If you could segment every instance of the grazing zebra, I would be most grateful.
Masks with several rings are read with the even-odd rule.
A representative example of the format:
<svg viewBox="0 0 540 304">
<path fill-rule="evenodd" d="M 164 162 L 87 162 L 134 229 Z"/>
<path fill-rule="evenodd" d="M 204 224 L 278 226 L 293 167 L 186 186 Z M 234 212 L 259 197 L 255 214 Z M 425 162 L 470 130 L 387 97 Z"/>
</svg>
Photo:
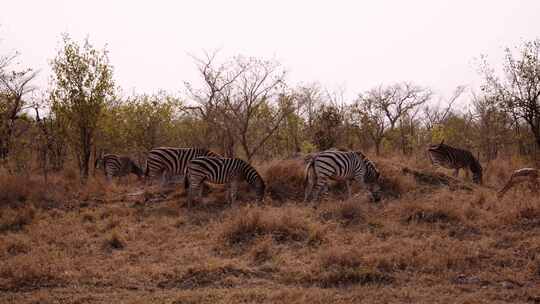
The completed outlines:
<svg viewBox="0 0 540 304">
<path fill-rule="evenodd" d="M 337 180 L 345 180 L 347 188 L 348 199 L 351 197 L 350 181 L 355 180 L 361 184 L 366 185 L 371 194 L 374 201 L 380 201 L 380 174 L 375 165 L 360 152 L 356 151 L 347 152 L 334 150 L 327 150 L 314 155 L 309 160 L 306 169 L 306 180 L 305 201 L 309 203 L 311 193 L 314 200 L 318 200 L 318 196 L 323 189 L 326 190 L 330 179 Z"/>
<path fill-rule="evenodd" d="M 445 145 L 444 140 L 439 144 L 432 145 L 427 149 L 432 163 L 449 169 L 455 169 L 454 174 L 457 177 L 461 168 L 465 169 L 468 168 L 473 175 L 473 183 L 482 184 L 482 168 L 479 162 L 470 151 L 460 149 Z"/>
<path fill-rule="evenodd" d="M 257 200 L 262 201 L 265 191 L 265 184 L 262 178 L 254 168 L 244 160 L 233 158 L 199 157 L 192 160 L 188 166 L 185 181 L 184 179 L 186 189 L 189 189 L 188 196 L 188 208 L 192 203 L 194 192 L 199 198 L 202 194 L 202 186 L 205 181 L 211 183 L 228 185 L 228 200 L 230 204 L 235 204 L 237 189 L 239 181 L 245 180 L 249 185 L 255 189 L 257 196 Z"/>
<path fill-rule="evenodd" d="M 502 189 L 498 192 L 497 197 L 502 198 L 507 191 L 511 188 L 517 184 L 521 183 L 528 180 L 533 191 L 538 191 L 539 186 L 538 179 L 540 175 L 538 169 L 532 168 L 523 168 L 514 171 L 509 180 Z"/>
<path fill-rule="evenodd" d="M 147 177 L 154 178 L 161 175 L 162 179 L 161 182 L 161 186 L 163 186 L 170 181 L 173 176 L 184 176 L 189 162 L 193 159 L 200 156 L 221 157 L 217 154 L 204 148 L 181 148 L 159 147 L 151 150 L 148 154 L 147 159 L 145 176 Z"/>
<path fill-rule="evenodd" d="M 131 173 L 136 175 L 140 178 L 144 175 L 143 171 L 132 159 L 127 156 L 118 155 L 114 154 L 105 154 L 97 158 L 95 163 L 95 167 L 99 169 L 103 169 L 108 182 L 110 182 L 113 177 L 122 177 L 127 175 Z"/>
</svg>

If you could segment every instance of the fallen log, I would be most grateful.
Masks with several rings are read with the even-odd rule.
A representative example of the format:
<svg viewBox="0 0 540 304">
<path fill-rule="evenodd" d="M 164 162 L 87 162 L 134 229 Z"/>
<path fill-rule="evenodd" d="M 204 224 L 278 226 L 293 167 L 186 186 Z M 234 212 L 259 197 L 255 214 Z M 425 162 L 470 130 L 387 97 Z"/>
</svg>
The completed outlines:
<svg viewBox="0 0 540 304">
<path fill-rule="evenodd" d="M 442 173 L 434 172 L 423 172 L 404 167 L 401 172 L 406 175 L 412 175 L 416 182 L 420 184 L 435 186 L 442 187 L 440 186 L 445 186 L 452 190 L 462 190 L 473 191 L 474 188 L 466 183 L 460 180 Z"/>
</svg>

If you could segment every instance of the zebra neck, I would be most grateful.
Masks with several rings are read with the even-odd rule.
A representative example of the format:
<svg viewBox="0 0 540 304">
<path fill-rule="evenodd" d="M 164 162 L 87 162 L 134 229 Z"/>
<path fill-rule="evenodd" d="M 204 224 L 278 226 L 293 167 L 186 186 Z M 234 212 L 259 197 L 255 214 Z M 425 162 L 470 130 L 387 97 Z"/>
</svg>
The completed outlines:
<svg viewBox="0 0 540 304">
<path fill-rule="evenodd" d="M 244 179 L 246 181 L 251 184 L 252 183 L 256 180 L 255 179 L 251 179 L 250 176 L 250 175 L 254 175 L 258 177 L 258 175 L 254 171 L 253 167 L 246 162 L 242 162 L 240 170 L 241 174 L 241 175 Z"/>
</svg>

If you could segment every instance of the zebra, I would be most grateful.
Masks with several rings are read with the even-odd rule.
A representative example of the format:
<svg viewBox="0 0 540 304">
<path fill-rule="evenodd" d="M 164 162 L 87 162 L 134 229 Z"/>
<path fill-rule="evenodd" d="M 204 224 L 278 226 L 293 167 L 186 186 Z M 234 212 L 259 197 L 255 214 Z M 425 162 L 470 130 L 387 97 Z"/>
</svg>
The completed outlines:
<svg viewBox="0 0 540 304">
<path fill-rule="evenodd" d="M 529 181 L 531 189 L 534 191 L 538 191 L 539 186 L 538 179 L 540 175 L 538 169 L 532 168 L 523 168 L 514 171 L 511 176 L 509 180 L 497 194 L 498 198 L 502 198 L 507 191 L 515 185 L 523 182 L 527 180 Z"/>
<path fill-rule="evenodd" d="M 99 169 L 103 169 L 107 180 L 109 183 L 113 177 L 122 177 L 127 175 L 131 173 L 136 175 L 139 179 L 143 177 L 144 173 L 142 169 L 128 156 L 112 154 L 104 154 L 96 159 L 95 164 L 95 168 Z"/>
<path fill-rule="evenodd" d="M 311 194 L 316 202 L 322 189 L 326 190 L 330 179 L 337 180 L 345 180 L 347 188 L 347 194 L 349 199 L 351 195 L 350 181 L 354 180 L 366 186 L 370 192 L 374 201 L 380 201 L 380 185 L 381 177 L 379 172 L 373 162 L 366 158 L 364 154 L 359 151 L 351 151 L 327 150 L 314 155 L 310 159 L 306 159 L 308 162 L 306 166 L 306 177 L 305 202 L 309 202 Z"/>
<path fill-rule="evenodd" d="M 202 197 L 202 186 L 205 181 L 210 183 L 221 184 L 227 184 L 228 192 L 228 200 L 231 205 L 235 203 L 237 191 L 238 183 L 244 179 L 248 184 L 255 189 L 258 201 L 262 201 L 265 193 L 265 182 L 257 171 L 248 163 L 242 159 L 234 158 L 198 157 L 190 161 L 184 181 L 186 189 L 189 189 L 188 196 L 188 207 L 192 206 L 193 197 L 196 192 L 198 197 Z"/>
<path fill-rule="evenodd" d="M 221 156 L 209 150 L 202 148 L 184 148 L 162 147 L 158 147 L 153 149 L 149 152 L 147 157 L 145 177 L 149 178 L 153 178 L 161 175 L 162 179 L 161 182 L 161 186 L 165 186 L 171 180 L 173 176 L 185 176 L 185 174 L 189 161 L 200 156 L 221 157 Z"/>
<path fill-rule="evenodd" d="M 456 178 L 459 174 L 459 170 L 468 168 L 473 175 L 473 183 L 482 184 L 482 167 L 479 162 L 470 151 L 452 147 L 444 144 L 444 140 L 439 144 L 433 144 L 428 149 L 428 153 L 432 164 L 450 169 L 454 169 L 454 175 Z"/>
</svg>

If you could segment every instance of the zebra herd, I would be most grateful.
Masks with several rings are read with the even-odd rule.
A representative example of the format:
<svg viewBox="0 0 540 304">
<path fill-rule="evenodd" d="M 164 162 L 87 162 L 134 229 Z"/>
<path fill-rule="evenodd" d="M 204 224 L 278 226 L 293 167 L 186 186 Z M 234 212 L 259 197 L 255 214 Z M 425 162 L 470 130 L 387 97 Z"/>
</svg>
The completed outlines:
<svg viewBox="0 0 540 304">
<path fill-rule="evenodd" d="M 202 196 L 202 187 L 205 182 L 227 185 L 228 195 L 228 201 L 232 204 L 236 199 L 238 185 L 239 181 L 245 181 L 255 190 L 258 200 L 262 200 L 264 196 L 266 187 L 264 180 L 254 167 L 242 159 L 236 158 L 225 158 L 209 150 L 202 148 L 181 148 L 159 147 L 153 149 L 148 153 L 145 170 L 141 169 L 130 157 L 111 154 L 101 155 L 96 161 L 96 167 L 103 169 L 108 181 L 113 177 L 121 177 L 132 173 L 148 181 L 160 177 L 162 186 L 170 182 L 173 177 L 178 176 L 183 177 L 185 187 L 188 191 L 188 206 L 190 206 L 195 198 Z M 370 193 L 374 201 L 379 201 L 381 197 L 382 176 L 374 163 L 359 151 L 347 151 L 331 149 L 308 155 L 305 159 L 305 201 L 318 200 L 320 194 L 328 189 L 330 180 L 345 180 L 348 198 L 351 197 L 350 181 L 355 181 L 365 186 Z M 479 162 L 470 151 L 459 149 L 446 145 L 443 140 L 440 144 L 432 144 L 427 150 L 432 164 L 454 170 L 454 176 L 458 175 L 460 169 L 471 170 L 473 182 L 482 184 L 482 167 Z M 506 192 L 515 182 L 511 179 L 502 191 Z M 526 170 L 516 175 L 517 178 L 531 171 Z M 534 171 L 536 179 L 539 172 Z"/>
</svg>

